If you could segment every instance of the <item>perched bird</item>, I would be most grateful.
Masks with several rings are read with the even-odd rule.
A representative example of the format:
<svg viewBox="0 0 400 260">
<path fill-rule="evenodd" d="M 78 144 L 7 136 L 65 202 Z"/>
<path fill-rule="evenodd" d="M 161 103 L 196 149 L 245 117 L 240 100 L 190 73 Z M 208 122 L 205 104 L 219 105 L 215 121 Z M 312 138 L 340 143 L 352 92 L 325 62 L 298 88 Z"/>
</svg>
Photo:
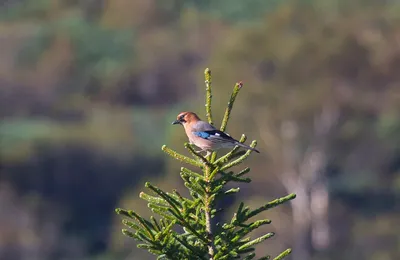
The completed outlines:
<svg viewBox="0 0 400 260">
<path fill-rule="evenodd" d="M 215 127 L 208 123 L 201 120 L 195 113 L 191 112 L 182 112 L 177 116 L 177 120 L 171 123 L 174 124 L 181 124 L 184 128 L 187 135 L 190 143 L 195 145 L 201 149 L 201 151 L 207 151 L 207 153 L 217 150 L 221 148 L 232 148 L 236 146 L 236 145 L 259 153 L 260 152 L 256 149 L 244 144 L 233 138 L 228 134 L 216 129 Z"/>
</svg>

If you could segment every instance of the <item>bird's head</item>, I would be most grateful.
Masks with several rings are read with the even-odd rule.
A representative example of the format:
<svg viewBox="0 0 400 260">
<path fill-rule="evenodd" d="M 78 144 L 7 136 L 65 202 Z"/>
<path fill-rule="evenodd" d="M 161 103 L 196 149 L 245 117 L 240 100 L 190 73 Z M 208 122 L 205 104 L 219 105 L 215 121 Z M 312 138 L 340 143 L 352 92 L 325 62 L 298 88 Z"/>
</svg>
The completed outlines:
<svg viewBox="0 0 400 260">
<path fill-rule="evenodd" d="M 171 124 L 180 124 L 184 126 L 186 125 L 200 120 L 200 119 L 195 113 L 191 112 L 180 112 L 182 113 L 178 114 L 177 119 Z"/>
</svg>

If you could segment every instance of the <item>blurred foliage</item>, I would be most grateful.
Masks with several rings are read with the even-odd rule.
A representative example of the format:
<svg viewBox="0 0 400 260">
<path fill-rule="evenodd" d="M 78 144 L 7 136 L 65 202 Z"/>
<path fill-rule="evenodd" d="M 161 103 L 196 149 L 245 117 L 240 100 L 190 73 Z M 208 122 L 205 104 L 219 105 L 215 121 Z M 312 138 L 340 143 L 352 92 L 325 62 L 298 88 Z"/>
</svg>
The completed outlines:
<svg viewBox="0 0 400 260">
<path fill-rule="evenodd" d="M 186 6 L 194 8 L 210 14 L 224 20 L 234 23 L 240 23 L 257 22 L 259 18 L 263 16 L 267 13 L 272 12 L 280 4 L 282 4 L 289 1 L 275 0 L 266 1 L 260 0 L 243 1 L 237 0 L 222 0 L 218 1 L 206 0 L 191 0 L 187 1 L 184 1 Z"/>
<path fill-rule="evenodd" d="M 114 30 L 102 28 L 97 25 L 84 20 L 82 17 L 69 17 L 54 24 L 46 24 L 38 31 L 36 36 L 24 46 L 20 54 L 20 63 L 25 64 L 36 63 L 45 50 L 49 48 L 57 34 L 67 34 L 74 51 L 75 57 L 76 69 L 82 73 L 94 74 L 94 76 L 101 76 L 110 71 L 118 70 L 118 67 L 131 60 L 130 56 L 132 36 L 130 31 L 124 30 Z M 85 68 L 92 69 L 86 73 Z"/>
<path fill-rule="evenodd" d="M 255 181 L 251 189 L 243 190 L 250 202 L 267 200 L 283 194 L 283 186 L 278 180 L 283 167 L 282 158 L 281 126 L 288 120 L 296 124 L 298 137 L 293 155 L 301 157 L 315 139 L 314 120 L 327 104 L 337 108 L 340 117 L 327 138 L 326 179 L 330 195 L 329 221 L 333 238 L 328 250 L 312 250 L 314 259 L 400 259 L 398 229 L 400 182 L 400 79 L 399 68 L 400 6 L 396 1 L 368 0 L 346 1 L 289 0 L 285 1 L 237 0 L 204 1 L 160 0 L 137 1 L 125 0 L 9 0 L 0 2 L 0 163 L 0 192 L 13 195 L 2 196 L 1 209 L 8 209 L 14 203 L 20 217 L 14 219 L 1 211 L 0 226 L 24 226 L 13 233 L 0 232 L 0 258 L 13 259 L 102 259 L 145 259 L 129 242 L 120 240 L 119 225 L 113 218 L 113 207 L 136 208 L 139 212 L 147 206 L 139 204 L 135 187 L 142 182 L 156 180 L 164 189 L 181 188 L 176 163 L 164 163 L 159 147 L 164 143 L 183 153 L 182 143 L 187 140 L 183 133 L 171 129 L 169 124 L 180 110 L 203 111 L 202 80 L 198 75 L 206 63 L 214 72 L 215 122 L 220 121 L 226 102 L 225 97 L 236 81 L 243 80 L 245 89 L 238 101 L 227 131 L 235 137 L 245 132 L 250 138 L 261 139 L 262 157 L 250 159 L 254 172 L 266 173 L 252 176 Z M 278 246 L 292 244 L 288 208 L 270 217 L 282 236 L 270 247 L 256 249 L 273 253 L 283 249 Z M 23 236 L 29 230 L 35 230 L 38 236 Z M 235 205 L 237 201 L 226 201 L 224 207 Z"/>
</svg>

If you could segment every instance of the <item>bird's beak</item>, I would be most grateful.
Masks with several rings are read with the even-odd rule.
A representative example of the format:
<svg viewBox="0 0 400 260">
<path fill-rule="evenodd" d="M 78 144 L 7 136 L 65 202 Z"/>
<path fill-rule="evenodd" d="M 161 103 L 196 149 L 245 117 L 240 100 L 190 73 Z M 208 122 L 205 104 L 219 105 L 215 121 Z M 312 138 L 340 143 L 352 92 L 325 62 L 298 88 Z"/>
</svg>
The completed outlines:
<svg viewBox="0 0 400 260">
<path fill-rule="evenodd" d="M 182 123 L 178 120 L 176 120 L 172 122 L 173 125 L 180 124 Z"/>
</svg>

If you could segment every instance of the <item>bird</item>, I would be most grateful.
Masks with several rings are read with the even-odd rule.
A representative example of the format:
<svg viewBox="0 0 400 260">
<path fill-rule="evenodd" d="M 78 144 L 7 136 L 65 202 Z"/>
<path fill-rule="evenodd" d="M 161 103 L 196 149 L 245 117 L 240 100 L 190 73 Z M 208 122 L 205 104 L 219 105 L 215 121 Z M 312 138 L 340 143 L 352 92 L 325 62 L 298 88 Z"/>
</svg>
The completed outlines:
<svg viewBox="0 0 400 260">
<path fill-rule="evenodd" d="M 182 112 L 178 114 L 178 115 L 176 120 L 172 122 L 173 126 L 179 124 L 183 126 L 190 143 L 193 144 L 201 149 L 199 152 L 206 151 L 208 156 L 212 151 L 218 150 L 222 148 L 232 148 L 237 146 L 260 153 L 258 150 L 240 142 L 232 137 L 228 134 L 215 128 L 214 126 L 206 122 L 201 120 L 198 115 L 193 112 Z"/>
</svg>

